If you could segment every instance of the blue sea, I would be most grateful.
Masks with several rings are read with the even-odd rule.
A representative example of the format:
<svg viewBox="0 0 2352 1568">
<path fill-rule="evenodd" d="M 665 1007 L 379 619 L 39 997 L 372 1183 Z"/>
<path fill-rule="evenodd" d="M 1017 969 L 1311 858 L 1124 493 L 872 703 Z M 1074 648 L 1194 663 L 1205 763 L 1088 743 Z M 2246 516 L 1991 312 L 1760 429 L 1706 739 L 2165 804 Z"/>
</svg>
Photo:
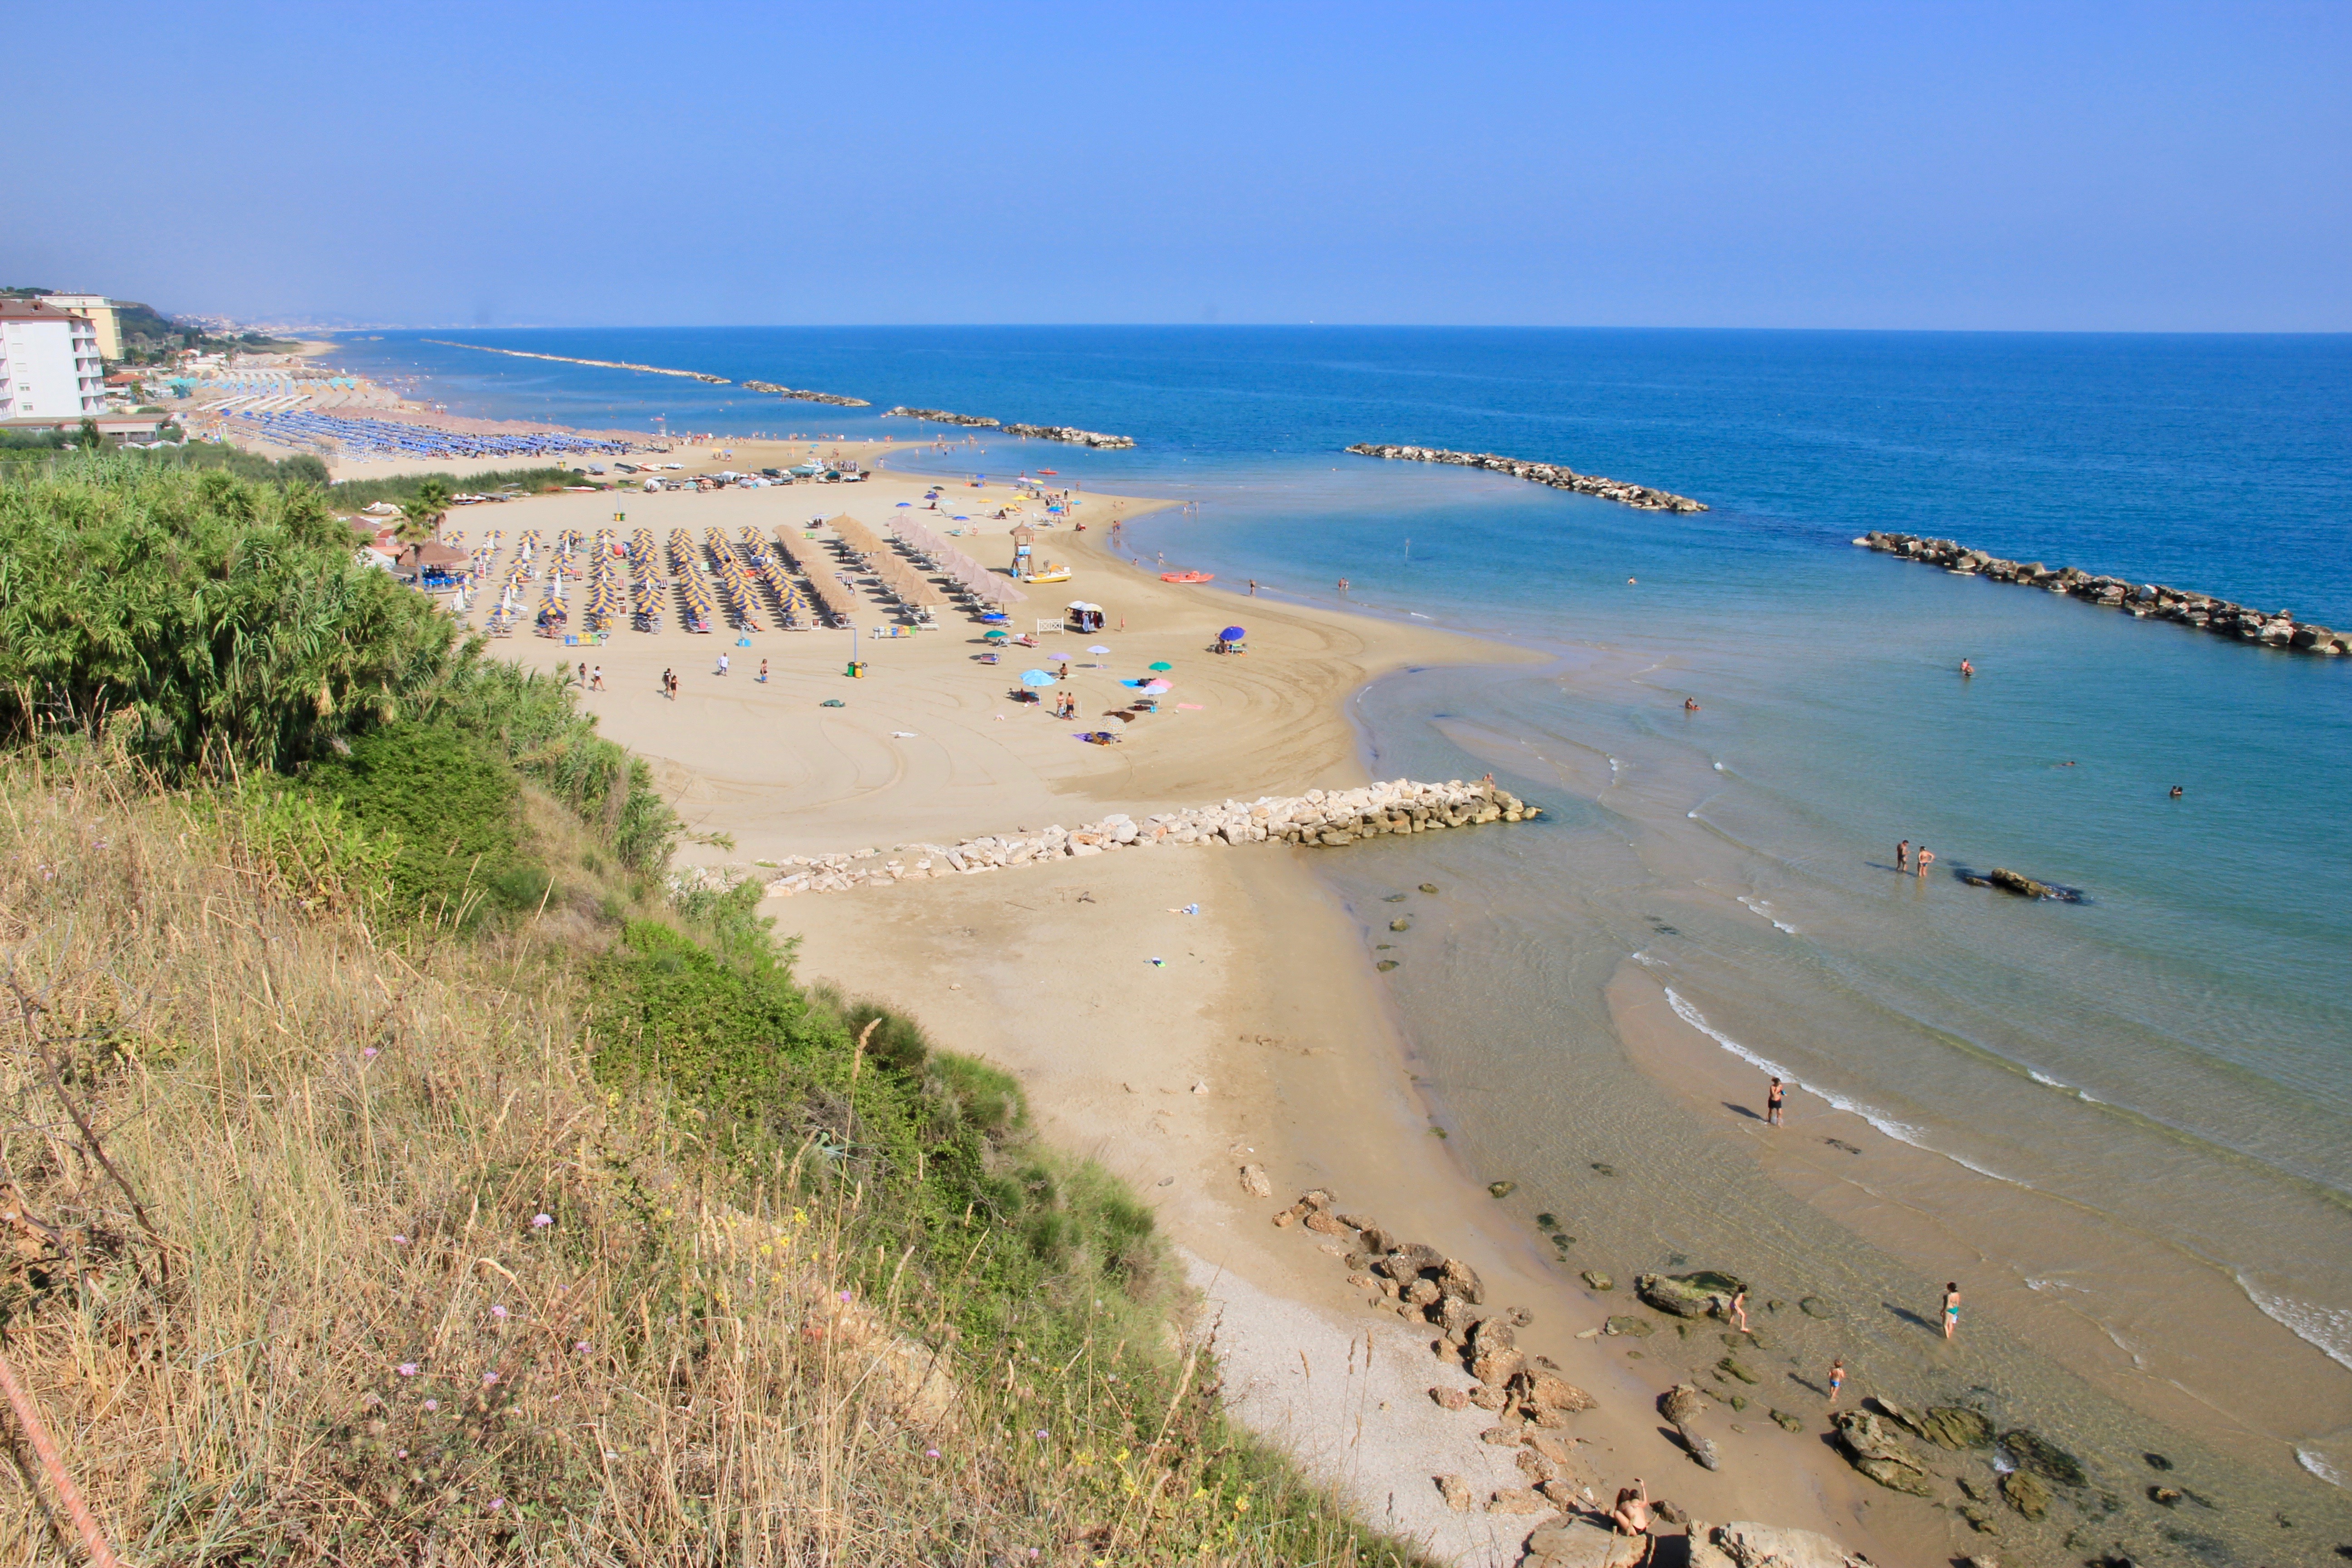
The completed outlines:
<svg viewBox="0 0 2352 1568">
<path fill-rule="evenodd" d="M 1394 889 L 1439 884 L 1392 976 L 1423 1093 L 1468 1170 L 1509 1178 L 1580 1234 L 1574 1260 L 1631 1270 L 1687 1258 L 1834 1279 L 1853 1301 L 1900 1300 L 1957 1274 L 2011 1342 L 2054 1367 L 2039 1395 L 2091 1427 L 2106 1400 L 2196 1429 L 2221 1452 L 2342 1483 L 2352 1469 L 2352 662 L 2265 650 L 1854 548 L 1870 528 L 1943 534 L 2000 554 L 2187 587 L 2352 626 L 2352 338 L 1202 327 L 450 331 L 347 341 L 341 360 L 463 411 L 616 427 L 864 436 L 912 433 L 877 410 L 898 403 L 1134 436 L 1134 451 L 1098 452 L 1002 438 L 893 464 L 1000 476 L 1045 467 L 1097 489 L 1196 502 L 1129 525 L 1129 552 L 1298 600 L 1349 601 L 1366 612 L 1487 634 L 1549 655 L 1541 663 L 1406 672 L 1374 684 L 1354 704 L 1366 752 L 1381 776 L 1496 775 L 1553 809 L 1540 832 L 1417 838 L 1332 858 L 1323 870 L 1368 923 Z M 1495 451 L 1663 488 L 1707 503 L 1698 515 L 1653 514 L 1483 473 L 1346 456 L 1363 440 Z M 844 411 L 678 381 L 426 346 L 421 336 L 673 366 L 866 397 L 874 408 Z M 1894 1306 L 1850 1310 L 1836 1344 L 1933 1380 L 1916 1323 Z M 1791 1079 L 1803 1138 L 1758 1145 L 1748 1116 L 1766 1069 Z M 1955 879 L 1999 865 L 2084 891 L 2081 904 L 2031 904 Z M 1936 850 L 1934 877 L 1895 874 L 1903 839 Z"/>
</svg>

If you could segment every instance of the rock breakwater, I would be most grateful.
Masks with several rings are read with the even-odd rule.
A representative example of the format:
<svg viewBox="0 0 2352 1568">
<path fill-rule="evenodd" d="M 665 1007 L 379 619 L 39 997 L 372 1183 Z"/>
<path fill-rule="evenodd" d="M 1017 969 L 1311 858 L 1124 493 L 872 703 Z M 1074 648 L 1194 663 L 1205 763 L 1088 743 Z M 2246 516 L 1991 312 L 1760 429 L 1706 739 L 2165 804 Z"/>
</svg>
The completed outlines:
<svg viewBox="0 0 2352 1568">
<path fill-rule="evenodd" d="M 1007 434 L 1035 437 L 1102 449 L 1126 449 L 1137 445 L 1133 437 L 1087 431 L 1069 426 L 1013 424 L 1001 426 Z"/>
<path fill-rule="evenodd" d="M 1304 795 L 1239 801 L 1143 817 L 1117 813 L 1071 830 L 1053 826 L 1040 832 L 980 837 L 951 845 L 911 843 L 845 854 L 798 857 L 764 868 L 769 896 L 838 891 L 908 880 L 974 874 L 1043 862 L 1167 846 L 1270 842 L 1329 848 L 1376 837 L 1532 819 L 1541 812 L 1488 781 L 1433 783 L 1398 780 L 1342 791 L 1308 790 Z M 740 867 L 695 873 L 699 882 L 726 886 L 760 873 Z"/>
<path fill-rule="evenodd" d="M 962 415 L 942 410 L 899 405 L 886 410 L 883 416 L 912 417 L 919 420 L 979 428 L 999 428 L 1000 421 L 992 417 Z"/>
<path fill-rule="evenodd" d="M 1643 486 L 1581 473 L 1561 465 L 1534 462 L 1487 453 L 1471 453 L 1400 445 L 1360 443 L 1344 448 L 1349 453 L 1393 460 L 1407 460 L 1477 468 L 1628 505 L 1637 509 L 1688 513 L 1710 510 L 1695 500 Z"/>
<path fill-rule="evenodd" d="M 795 389 L 763 381 L 751 380 L 742 384 L 747 390 L 778 396 L 783 399 L 848 407 L 870 407 L 868 400 L 803 389 Z"/>
<path fill-rule="evenodd" d="M 1853 542 L 1874 551 L 1940 566 L 1953 573 L 2044 589 L 2126 612 L 2139 619 L 2152 616 L 2241 641 L 2294 651 L 2333 656 L 2352 653 L 2352 636 L 2311 622 L 2298 622 L 2290 609 L 2266 613 L 2209 595 L 2089 573 L 2074 567 L 2050 568 L 2039 562 L 2020 563 L 1960 545 L 1954 541 L 1874 530 Z"/>
<path fill-rule="evenodd" d="M 994 417 L 962 415 L 942 410 L 900 406 L 885 410 L 885 416 L 899 416 L 975 428 L 999 429 L 1009 435 L 1034 437 L 1104 449 L 1122 449 L 1134 447 L 1137 442 L 1131 437 L 1088 431 L 1071 426 L 1003 423 Z"/>
<path fill-rule="evenodd" d="M 618 362 L 509 349 L 443 340 L 421 340 L 440 346 L 452 346 L 516 357 L 682 377 L 710 384 L 723 385 L 731 384 L 730 379 L 709 374 L 630 362 Z"/>
</svg>

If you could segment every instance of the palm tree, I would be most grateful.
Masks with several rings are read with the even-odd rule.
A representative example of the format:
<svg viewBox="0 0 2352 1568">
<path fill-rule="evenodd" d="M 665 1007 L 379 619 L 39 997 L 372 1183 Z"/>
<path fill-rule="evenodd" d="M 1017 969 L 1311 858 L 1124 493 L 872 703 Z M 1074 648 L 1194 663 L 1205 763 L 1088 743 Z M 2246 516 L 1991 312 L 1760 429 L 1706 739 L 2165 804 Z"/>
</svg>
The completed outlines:
<svg viewBox="0 0 2352 1568">
<path fill-rule="evenodd" d="M 414 545 L 436 541 L 439 524 L 453 502 L 452 493 L 438 478 L 428 478 L 422 482 L 413 499 L 403 506 L 404 520 L 397 531 L 397 536 L 403 542 Z"/>
</svg>

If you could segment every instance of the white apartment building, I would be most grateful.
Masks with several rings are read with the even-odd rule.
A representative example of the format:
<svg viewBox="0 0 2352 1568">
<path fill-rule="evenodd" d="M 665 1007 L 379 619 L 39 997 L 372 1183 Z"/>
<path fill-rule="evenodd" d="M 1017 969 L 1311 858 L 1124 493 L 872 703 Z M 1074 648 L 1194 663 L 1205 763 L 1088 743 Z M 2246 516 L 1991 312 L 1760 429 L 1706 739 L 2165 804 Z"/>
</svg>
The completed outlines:
<svg viewBox="0 0 2352 1568">
<path fill-rule="evenodd" d="M 96 328 L 101 355 L 109 361 L 120 361 L 123 355 L 120 327 L 112 300 L 106 296 L 54 293 L 45 297 L 47 303 L 68 313 L 88 317 Z"/>
<path fill-rule="evenodd" d="M 59 310 L 44 300 L 0 299 L 0 419 L 78 418 L 104 412 L 103 364 L 95 326 L 89 319 Z"/>
</svg>

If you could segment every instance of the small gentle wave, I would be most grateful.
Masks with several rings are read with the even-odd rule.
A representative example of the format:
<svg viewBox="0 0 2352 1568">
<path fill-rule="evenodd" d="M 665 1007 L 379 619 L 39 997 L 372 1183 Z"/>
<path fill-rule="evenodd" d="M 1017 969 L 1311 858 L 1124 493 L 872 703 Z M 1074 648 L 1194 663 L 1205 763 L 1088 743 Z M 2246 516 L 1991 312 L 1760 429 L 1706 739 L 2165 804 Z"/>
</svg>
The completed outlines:
<svg viewBox="0 0 2352 1568">
<path fill-rule="evenodd" d="M 1840 1092 L 1802 1079 L 1793 1072 L 1711 1026 L 1696 1007 L 1670 986 L 1664 988 L 1664 994 L 1677 1016 L 1727 1051 L 1769 1075 L 1781 1078 L 1791 1086 L 1820 1098 L 1835 1109 L 1857 1116 L 1881 1133 L 1895 1141 L 1948 1160 L 1979 1174 L 2013 1185 L 2029 1187 L 2032 1184 L 2010 1177 L 1926 1142 L 1926 1130 L 1902 1121 L 1887 1112 Z"/>
<path fill-rule="evenodd" d="M 1783 932 L 1793 935 L 1801 933 L 1799 929 L 1783 921 L 1772 914 L 1768 901 L 1746 896 L 1740 896 L 1737 901 L 1760 917 L 1765 919 Z"/>
<path fill-rule="evenodd" d="M 2352 1370 L 2352 1310 L 2321 1305 L 2277 1294 L 2259 1287 L 2240 1272 L 2234 1278 L 2248 1298 L 2265 1314 L 2339 1364 Z"/>
</svg>

